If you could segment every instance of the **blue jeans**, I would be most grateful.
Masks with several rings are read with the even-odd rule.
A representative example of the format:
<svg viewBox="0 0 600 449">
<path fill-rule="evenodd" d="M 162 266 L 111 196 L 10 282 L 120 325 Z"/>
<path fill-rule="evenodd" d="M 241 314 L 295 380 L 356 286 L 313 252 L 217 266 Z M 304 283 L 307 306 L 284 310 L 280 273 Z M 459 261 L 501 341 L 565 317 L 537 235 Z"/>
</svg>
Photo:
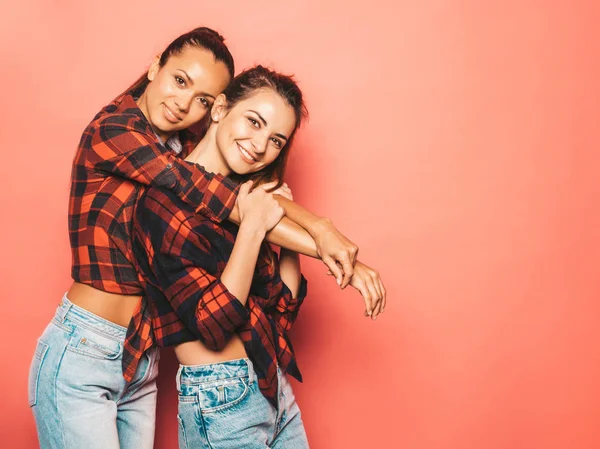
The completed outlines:
<svg viewBox="0 0 600 449">
<path fill-rule="evenodd" d="M 279 385 L 277 410 L 260 392 L 251 361 L 247 359 L 241 359 L 220 363 L 195 366 L 180 366 L 177 376 L 177 386 L 179 393 L 178 417 L 179 425 L 179 449 L 209 448 L 214 449 L 252 449 L 256 448 L 305 449 L 309 447 L 299 408 L 287 378 L 278 370 Z"/>
<path fill-rule="evenodd" d="M 157 390 L 156 379 L 158 372 L 158 348 L 154 348 L 144 355 L 134 379 L 129 384 L 123 379 L 121 364 L 126 328 L 105 320 L 71 303 L 65 295 L 57 309 L 56 314 L 39 339 L 30 369 L 28 395 L 36 423 L 40 448 L 113 449 L 144 449 L 153 447 Z"/>
</svg>

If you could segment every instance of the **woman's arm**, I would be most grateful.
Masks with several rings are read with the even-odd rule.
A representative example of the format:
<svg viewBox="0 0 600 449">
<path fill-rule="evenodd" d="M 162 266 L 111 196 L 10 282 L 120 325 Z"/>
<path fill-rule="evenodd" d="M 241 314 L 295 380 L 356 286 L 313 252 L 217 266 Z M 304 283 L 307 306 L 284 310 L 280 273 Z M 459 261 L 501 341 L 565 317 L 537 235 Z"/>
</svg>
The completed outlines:
<svg viewBox="0 0 600 449">
<path fill-rule="evenodd" d="M 250 318 L 246 305 L 260 247 L 266 233 L 283 215 L 283 211 L 271 195 L 259 190 L 248 196 L 248 187 L 243 185 L 240 190 L 242 221 L 230 258 L 220 276 L 211 275 L 216 271 L 217 260 L 209 236 L 220 231 L 215 224 L 191 212 L 182 210 L 173 194 L 157 189 L 149 189 L 139 198 L 134 220 L 133 237 L 133 247 L 137 269 L 142 277 L 148 299 L 154 303 L 154 308 L 167 317 L 172 310 L 192 333 L 210 349 L 217 351 L 222 349 L 236 332 Z"/>
<path fill-rule="evenodd" d="M 357 260 L 355 267 L 354 276 L 352 277 L 350 285 L 357 290 L 362 295 L 365 305 L 365 310 L 364 315 L 370 317 L 375 320 L 380 313 L 384 312 L 387 300 L 387 292 L 383 284 L 380 274 L 374 269 Z"/>
<path fill-rule="evenodd" d="M 164 146 L 158 139 L 147 123 L 135 114 L 114 114 L 106 117 L 83 134 L 82 141 L 86 139 L 90 142 L 84 146 L 90 149 L 84 154 L 77 153 L 76 161 L 83 160 L 88 168 L 134 181 L 141 184 L 167 188 L 172 191 L 181 199 L 199 212 L 215 221 L 221 221 L 227 218 L 235 203 L 237 192 L 235 184 L 222 176 L 208 173 L 198 165 L 185 161 Z"/>
<path fill-rule="evenodd" d="M 285 190 L 281 192 L 285 197 L 279 194 L 280 189 L 274 192 L 279 204 L 284 208 L 286 215 L 267 235 L 267 240 L 276 245 L 315 258 L 320 258 L 334 275 L 339 286 L 343 289 L 348 285 L 353 274 L 353 268 L 358 251 L 358 247 L 337 230 L 330 219 L 316 216 L 298 204 L 293 202 L 288 188 L 285 185 Z M 239 223 L 239 214 L 236 207 L 231 212 L 229 219 L 235 223 Z M 268 185 L 262 186 L 262 188 L 269 189 Z"/>
<path fill-rule="evenodd" d="M 272 195 L 261 189 L 255 189 L 251 194 L 249 191 L 251 183 L 241 184 L 238 200 L 241 222 L 231 255 L 221 276 L 221 281 L 245 306 L 250 289 L 260 248 L 267 232 L 280 221 L 283 216 L 284 212 Z"/>
<path fill-rule="evenodd" d="M 314 240 L 317 247 L 317 252 L 322 261 L 333 273 L 340 287 L 344 288 L 348 285 L 353 274 L 354 266 L 358 252 L 358 247 L 337 230 L 330 219 L 316 216 L 298 204 L 282 196 L 275 196 L 285 211 L 287 216 L 306 230 Z"/>
</svg>

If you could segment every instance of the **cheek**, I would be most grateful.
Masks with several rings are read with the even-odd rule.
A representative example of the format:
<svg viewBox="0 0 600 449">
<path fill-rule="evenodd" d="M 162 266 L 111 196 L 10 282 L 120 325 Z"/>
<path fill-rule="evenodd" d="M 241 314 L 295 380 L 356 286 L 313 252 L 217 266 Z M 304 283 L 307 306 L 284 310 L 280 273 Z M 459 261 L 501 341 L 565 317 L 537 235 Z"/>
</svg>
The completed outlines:
<svg viewBox="0 0 600 449">
<path fill-rule="evenodd" d="M 244 118 L 229 120 L 225 123 L 229 131 L 228 132 L 235 138 L 241 139 L 246 138 L 252 137 L 252 131 L 246 123 Z"/>
<path fill-rule="evenodd" d="M 192 124 L 197 123 L 205 117 L 209 111 L 208 109 L 200 105 L 194 105 L 184 120 L 185 123 Z"/>
<path fill-rule="evenodd" d="M 273 149 L 268 149 L 267 152 L 265 159 L 266 166 L 270 165 L 272 163 L 277 159 L 280 153 L 280 151 Z"/>
<path fill-rule="evenodd" d="M 160 100 L 165 97 L 172 96 L 174 88 L 173 84 L 170 79 L 162 77 L 155 81 L 156 85 L 156 93 Z"/>
</svg>

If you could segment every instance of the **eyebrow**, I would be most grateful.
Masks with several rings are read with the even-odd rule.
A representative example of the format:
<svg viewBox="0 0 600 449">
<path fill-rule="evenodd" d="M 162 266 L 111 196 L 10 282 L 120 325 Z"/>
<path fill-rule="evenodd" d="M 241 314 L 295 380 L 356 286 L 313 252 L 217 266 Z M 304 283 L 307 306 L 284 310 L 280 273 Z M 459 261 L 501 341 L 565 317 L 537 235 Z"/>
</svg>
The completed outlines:
<svg viewBox="0 0 600 449">
<path fill-rule="evenodd" d="M 249 110 L 249 112 L 252 112 L 257 115 L 259 119 L 260 119 L 264 126 L 267 126 L 267 122 L 266 121 L 257 111 L 253 110 Z M 279 133 L 275 133 L 275 136 L 279 137 L 287 141 L 289 139 L 284 135 Z"/>
<path fill-rule="evenodd" d="M 192 78 L 182 69 L 176 69 L 180 72 L 182 72 L 185 77 L 189 82 L 192 85 L 194 85 L 194 82 Z M 200 95 L 209 97 L 215 100 L 216 98 L 215 96 L 209 93 L 205 92 L 200 92 Z"/>
</svg>

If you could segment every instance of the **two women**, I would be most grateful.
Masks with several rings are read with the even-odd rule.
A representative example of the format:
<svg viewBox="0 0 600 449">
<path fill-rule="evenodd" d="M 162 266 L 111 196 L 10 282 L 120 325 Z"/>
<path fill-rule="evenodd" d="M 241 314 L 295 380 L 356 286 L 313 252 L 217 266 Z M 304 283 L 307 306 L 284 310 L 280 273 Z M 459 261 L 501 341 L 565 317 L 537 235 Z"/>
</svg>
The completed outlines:
<svg viewBox="0 0 600 449">
<path fill-rule="evenodd" d="M 35 416 L 41 447 L 132 448 L 153 447 L 158 351 L 152 347 L 148 315 L 133 260 L 131 233 L 133 208 L 142 186 L 154 186 L 166 188 L 199 213 L 218 223 L 226 219 L 239 221 L 236 203 L 238 188 L 222 176 L 208 173 L 197 165 L 182 160 L 199 140 L 190 129 L 200 124 L 217 97 L 230 81 L 234 72 L 233 59 L 219 34 L 207 28 L 197 28 L 173 41 L 153 64 L 149 73 L 100 111 L 84 131 L 74 162 L 69 210 L 69 227 L 73 261 L 72 275 L 74 282 L 60 304 L 54 317 L 38 341 L 31 367 L 29 382 L 29 401 Z M 331 224 L 282 199 L 287 217 L 297 222 L 282 220 L 270 234 L 270 241 L 313 255 L 319 254 L 343 285 L 349 283 L 357 248 L 334 229 Z"/>
</svg>

